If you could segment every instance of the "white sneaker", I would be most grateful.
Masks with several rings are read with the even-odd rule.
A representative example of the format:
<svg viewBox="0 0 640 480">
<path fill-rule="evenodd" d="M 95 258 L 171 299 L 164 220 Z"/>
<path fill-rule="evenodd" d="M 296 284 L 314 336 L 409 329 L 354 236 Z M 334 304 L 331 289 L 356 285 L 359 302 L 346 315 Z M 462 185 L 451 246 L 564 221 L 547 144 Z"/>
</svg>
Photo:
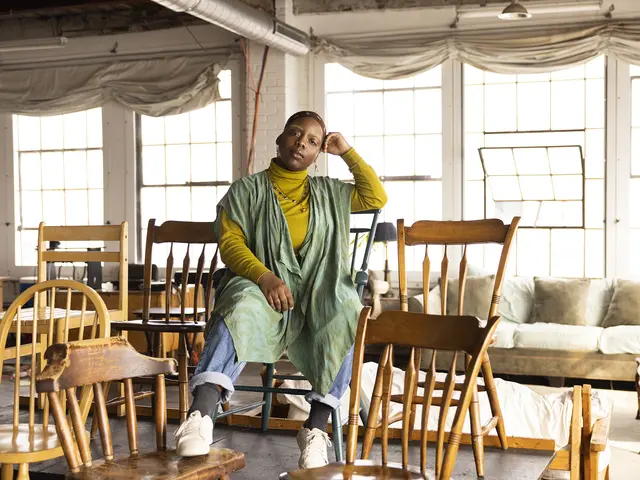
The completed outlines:
<svg viewBox="0 0 640 480">
<path fill-rule="evenodd" d="M 333 445 L 327 433 L 317 428 L 310 429 L 306 428 L 302 428 L 297 435 L 297 442 L 301 452 L 299 463 L 299 468 L 306 469 L 321 467 L 328 464 L 328 458 L 327 447 Z"/>
<path fill-rule="evenodd" d="M 210 450 L 210 446 L 213 442 L 213 422 L 209 415 L 202 417 L 200 411 L 194 411 L 181 425 L 174 435 L 176 443 L 176 454 L 179 456 L 188 457 L 208 454 Z"/>
</svg>

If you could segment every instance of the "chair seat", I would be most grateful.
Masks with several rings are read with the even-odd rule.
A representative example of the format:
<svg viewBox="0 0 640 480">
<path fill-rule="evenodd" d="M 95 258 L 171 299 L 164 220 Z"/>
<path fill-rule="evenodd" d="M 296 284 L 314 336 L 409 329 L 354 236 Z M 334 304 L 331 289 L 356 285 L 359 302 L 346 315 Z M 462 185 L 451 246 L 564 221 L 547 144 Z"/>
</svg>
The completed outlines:
<svg viewBox="0 0 640 480">
<path fill-rule="evenodd" d="M 40 425 L 35 425 L 30 433 L 29 424 L 19 424 L 15 431 L 12 424 L 8 424 L 0 425 L 0 463 L 28 463 L 42 461 L 63 456 L 63 451 L 54 425 L 52 422 L 46 430 Z"/>
<path fill-rule="evenodd" d="M 163 333 L 197 333 L 204 332 L 207 323 L 202 321 L 197 322 L 189 321 L 182 322 L 178 320 L 171 320 L 167 322 L 159 320 L 151 320 L 147 322 L 143 322 L 143 320 L 130 320 L 128 321 L 112 321 L 111 324 L 112 329 L 120 330 L 135 331 Z"/>
<path fill-rule="evenodd" d="M 152 452 L 109 461 L 101 460 L 95 461 L 91 467 L 81 468 L 81 472 L 67 474 L 67 478 L 92 480 L 115 479 L 139 480 L 166 479 L 202 479 L 223 477 L 243 468 L 245 464 L 245 457 L 243 453 L 223 448 L 211 448 L 209 454 L 195 457 L 177 457 L 175 450 Z"/>
<path fill-rule="evenodd" d="M 149 309 L 149 313 L 150 317 L 155 318 L 166 318 L 166 307 L 153 307 Z M 173 307 L 169 309 L 169 315 L 172 317 L 180 317 L 182 313 L 181 307 Z M 185 316 L 194 316 L 194 308 L 190 307 L 185 307 Z M 200 315 L 205 313 L 206 311 L 204 307 L 198 307 L 195 314 Z M 131 312 L 135 315 L 142 315 L 143 311 L 142 309 L 138 309 Z"/>
<path fill-rule="evenodd" d="M 354 464 L 337 463 L 333 463 L 323 467 L 284 473 L 280 476 L 281 479 L 294 480 L 300 479 L 311 480 L 330 480 L 346 478 L 353 480 L 387 479 L 389 480 L 432 479 L 436 478 L 432 469 L 428 469 L 426 477 L 420 473 L 418 468 L 409 466 L 405 471 L 400 463 L 388 463 L 385 467 L 377 462 L 370 460 L 356 460 Z"/>
</svg>

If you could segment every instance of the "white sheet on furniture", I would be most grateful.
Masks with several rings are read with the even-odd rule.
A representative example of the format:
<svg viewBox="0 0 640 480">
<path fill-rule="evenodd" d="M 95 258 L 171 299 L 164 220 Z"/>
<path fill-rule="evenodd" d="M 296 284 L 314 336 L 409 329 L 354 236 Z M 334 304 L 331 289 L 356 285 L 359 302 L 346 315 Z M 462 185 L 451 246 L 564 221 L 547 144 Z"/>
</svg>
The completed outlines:
<svg viewBox="0 0 640 480">
<path fill-rule="evenodd" d="M 570 390 L 552 394 L 540 395 L 524 385 L 499 379 L 495 379 L 499 400 L 505 421 L 506 435 L 530 438 L 553 439 L 558 450 L 568 443 L 572 406 Z M 290 403 L 288 419 L 306 420 L 310 407 L 303 397 L 291 395 L 278 395 L 278 401 Z M 377 363 L 369 362 L 363 365 L 361 394 L 366 405 L 370 403 L 377 367 Z M 595 391 L 592 395 L 592 417 L 594 422 L 608 413 L 610 408 L 610 400 L 602 397 Z M 481 423 L 485 424 L 491 416 L 489 401 L 485 391 L 479 394 Z M 402 394 L 404 383 L 404 371 L 394 368 L 392 394 Z M 433 431 L 437 430 L 439 407 L 432 407 L 429 413 L 428 428 Z M 348 415 L 349 392 L 347 391 L 341 402 L 341 414 L 344 423 Z M 287 381 L 283 384 L 288 388 L 310 388 L 309 382 L 303 381 Z M 448 431 L 451 427 L 455 411 L 452 407 L 448 413 L 446 427 Z M 402 405 L 391 403 L 390 416 L 402 410 Z M 420 428 L 422 406 L 418 406 L 415 427 Z M 463 428 L 464 433 L 470 432 L 468 415 Z M 438 373 L 437 380 L 444 381 L 447 374 Z M 425 380 L 426 374 L 420 371 L 420 380 Z M 460 392 L 454 392 L 454 398 L 459 396 Z M 422 394 L 423 389 L 418 389 L 418 395 Z M 481 377 L 477 382 L 482 383 Z"/>
<path fill-rule="evenodd" d="M 498 324 L 495 335 L 496 342 L 492 346 L 492 348 L 498 348 L 509 349 L 514 348 L 514 335 L 516 330 L 519 326 L 519 323 L 512 322 L 505 320 L 501 320 Z"/>
<path fill-rule="evenodd" d="M 565 325 L 550 323 L 536 323 L 532 324 L 521 324 L 516 330 L 514 334 L 514 340 L 515 348 L 528 348 L 573 351 L 597 352 L 599 348 L 600 338 L 604 329 L 602 327 L 586 326 Z"/>
<path fill-rule="evenodd" d="M 619 326 L 605 328 L 602 334 L 600 342 L 600 352 L 607 354 L 640 354 L 640 326 L 621 325 Z"/>
<path fill-rule="evenodd" d="M 534 288 L 534 282 L 532 277 L 512 277 L 504 279 L 500 303 L 498 311 L 502 319 L 517 323 L 527 323 L 530 318 L 533 306 Z"/>
</svg>

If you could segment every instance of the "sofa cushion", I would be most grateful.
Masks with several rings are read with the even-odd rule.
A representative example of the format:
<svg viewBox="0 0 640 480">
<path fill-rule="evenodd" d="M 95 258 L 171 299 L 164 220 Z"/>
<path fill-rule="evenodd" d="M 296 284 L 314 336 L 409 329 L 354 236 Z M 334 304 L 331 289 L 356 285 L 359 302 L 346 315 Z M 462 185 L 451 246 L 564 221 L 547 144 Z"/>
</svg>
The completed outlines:
<svg viewBox="0 0 640 480">
<path fill-rule="evenodd" d="M 487 276 L 470 276 L 466 278 L 464 294 L 463 315 L 472 315 L 482 319 L 487 319 L 489 313 L 495 280 L 495 275 L 489 275 Z M 458 314 L 458 299 L 459 279 L 448 281 L 447 288 L 447 314 L 452 315 Z"/>
<path fill-rule="evenodd" d="M 612 298 L 606 315 L 603 321 L 603 327 L 612 327 L 622 325 L 640 325 L 640 283 L 627 280 L 618 279 L 615 284 Z"/>
<path fill-rule="evenodd" d="M 561 279 L 541 278 L 535 277 L 534 282 L 534 304 L 531 323 L 550 323 L 568 325 L 586 325 L 586 310 L 590 280 L 585 278 L 575 279 Z"/>
<path fill-rule="evenodd" d="M 441 314 L 441 304 L 440 286 L 435 286 L 429 293 L 428 300 L 429 298 L 428 311 L 431 314 Z M 423 300 L 423 294 L 415 296 L 408 299 L 408 310 L 411 312 L 420 313 L 424 313 Z"/>
<path fill-rule="evenodd" d="M 519 325 L 518 323 L 512 322 L 502 319 L 498 324 L 494 337 L 496 342 L 490 347 L 494 348 L 498 348 L 509 349 L 514 348 L 514 335 Z"/>
<path fill-rule="evenodd" d="M 605 354 L 640 354 L 640 326 L 621 325 L 613 327 L 605 328 L 602 334 L 600 342 L 600 351 Z"/>
<path fill-rule="evenodd" d="M 609 305 L 611 301 L 614 289 L 614 280 L 610 278 L 602 279 L 591 279 L 586 310 L 586 325 L 591 326 L 604 326 L 603 321 L 607 313 Z"/>
<path fill-rule="evenodd" d="M 523 324 L 519 325 L 514 334 L 514 348 L 528 348 L 558 350 L 572 351 L 595 352 L 599 349 L 600 338 L 604 329 L 601 327 L 568 325 L 564 325 L 553 323 L 542 323 L 538 322 L 533 324 Z"/>
<path fill-rule="evenodd" d="M 504 279 L 499 308 L 499 313 L 503 320 L 518 323 L 527 323 L 531 317 L 534 295 L 534 283 L 532 277 L 512 277 Z"/>
</svg>

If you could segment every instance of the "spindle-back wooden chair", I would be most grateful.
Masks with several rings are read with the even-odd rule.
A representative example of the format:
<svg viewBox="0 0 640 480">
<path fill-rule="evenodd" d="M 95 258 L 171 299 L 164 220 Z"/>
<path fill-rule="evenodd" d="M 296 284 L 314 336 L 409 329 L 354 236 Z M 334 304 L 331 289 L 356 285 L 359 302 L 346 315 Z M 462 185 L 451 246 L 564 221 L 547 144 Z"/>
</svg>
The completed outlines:
<svg viewBox="0 0 640 480">
<path fill-rule="evenodd" d="M 356 338 L 351 389 L 346 464 L 336 463 L 324 467 L 285 474 L 284 478 L 294 479 L 373 478 L 402 479 L 425 478 L 434 467 L 436 480 L 448 480 L 451 476 L 459 447 L 463 424 L 473 396 L 473 387 L 492 337 L 499 321 L 498 317 L 491 317 L 484 326 L 475 316 L 445 316 L 394 311 L 384 311 L 375 319 L 369 319 L 370 307 L 365 307 L 361 313 Z M 377 429 L 381 427 L 382 463 L 378 464 L 368 460 L 356 460 L 363 361 L 365 345 L 383 345 L 384 349 L 380 358 L 366 426 L 365 435 L 373 438 Z M 460 352 L 468 356 L 465 379 L 459 399 L 453 399 L 451 394 L 455 386 L 455 370 L 449 370 L 445 383 L 445 394 L 441 397 L 435 397 L 436 385 L 435 369 L 428 369 L 424 393 L 421 397 L 415 396 L 419 370 L 415 361 L 420 349 L 446 350 L 454 352 L 454 357 Z M 389 425 L 389 407 L 392 399 L 391 390 L 393 382 L 393 345 L 410 346 L 410 358 L 405 373 L 402 422 L 402 463 L 389 464 L 388 451 Z M 428 469 L 427 460 L 427 424 L 430 407 L 440 407 L 440 419 L 445 418 L 449 408 L 456 408 L 451 430 L 446 437 L 444 421 L 439 421 L 436 445 L 436 463 Z M 419 467 L 410 467 L 408 460 L 410 439 L 412 430 L 411 405 L 417 402 L 422 406 L 422 412 Z M 366 459 L 369 453 L 363 444 L 362 458 Z M 381 411 L 382 420 L 377 422 Z M 448 445 L 444 451 L 445 438 Z"/>
<path fill-rule="evenodd" d="M 464 313 L 464 301 L 468 267 L 467 250 L 468 245 L 479 245 L 491 243 L 502 245 L 497 271 L 493 286 L 489 310 L 486 318 L 497 316 L 504 276 L 511 245 L 521 217 L 515 217 L 510 225 L 505 225 L 501 220 L 493 219 L 470 221 L 418 221 L 410 226 L 405 226 L 404 219 L 397 219 L 400 302 L 402 311 L 408 311 L 407 278 L 405 256 L 406 246 L 425 245 L 425 255 L 422 266 L 423 274 L 423 295 L 424 313 L 428 313 L 428 300 L 430 280 L 431 262 L 429 255 L 429 246 L 445 246 L 441 266 L 441 314 L 445 316 L 453 312 L 447 312 L 447 296 L 449 277 L 449 264 L 448 247 L 462 245 L 463 251 L 459 266 L 457 315 Z M 472 432 L 472 442 L 478 477 L 484 475 L 484 456 L 483 437 L 496 428 L 502 449 L 508 449 L 508 444 L 504 424 L 489 358 L 486 353 L 482 359 L 482 373 L 484 384 L 479 387 L 475 385 L 475 379 L 472 385 L 472 399 L 470 405 L 470 420 Z M 487 391 L 493 416 L 483 427 L 480 423 L 478 390 Z M 446 386 L 437 381 L 435 388 L 450 396 L 454 391 L 446 391 Z M 415 368 L 419 369 L 421 364 L 421 351 L 414 356 Z M 434 358 L 430 365 L 430 374 L 435 374 L 436 364 L 434 351 Z M 365 437 L 365 449 L 370 448 L 373 438 Z M 457 357 L 454 355 L 450 369 L 455 372 Z M 404 397 L 400 396 L 391 401 L 402 402 Z M 415 416 L 415 403 L 411 407 L 413 419 Z M 454 390 L 460 390 L 463 384 L 457 384 Z"/>
<path fill-rule="evenodd" d="M 208 455 L 184 458 L 176 455 L 175 450 L 166 450 L 167 411 L 166 403 L 165 376 L 176 373 L 176 359 L 158 359 L 139 354 L 123 337 L 113 337 L 106 339 L 74 342 L 54 345 L 46 351 L 48 365 L 38 377 L 37 391 L 46 393 L 51 403 L 53 416 L 67 462 L 74 478 L 96 480 L 111 479 L 189 479 L 220 478 L 227 479 L 229 474 L 244 467 L 244 454 L 227 449 L 211 448 Z M 156 451 L 144 454 L 139 451 L 138 431 L 132 377 L 154 377 L 156 388 L 155 405 Z M 101 383 L 123 381 L 125 386 L 126 425 L 130 456 L 115 459 L 110 425 Z M 93 462 L 87 436 L 72 434 L 84 428 L 82 418 L 74 413 L 77 409 L 71 392 L 78 387 L 92 388 L 96 398 L 96 413 L 104 459 Z M 58 393 L 66 391 L 71 424 Z"/>
<path fill-rule="evenodd" d="M 71 324 L 77 325 L 79 338 L 84 338 L 86 331 L 91 339 L 104 338 L 110 336 L 110 316 L 103 301 L 96 292 L 84 284 L 70 280 L 51 280 L 36 284 L 25 291 L 13 302 L 0 322 L 0 366 L 5 367 L 10 360 L 15 360 L 14 389 L 14 399 L 12 423 L 0 425 L 0 462 L 2 466 L 2 479 L 13 478 L 13 464 L 18 464 L 18 480 L 29 479 L 28 468 L 29 463 L 38 462 L 62 456 L 61 443 L 53 425 L 49 425 L 49 402 L 43 401 L 43 412 L 36 411 L 36 374 L 43 365 L 38 365 L 41 352 L 48 346 L 38 342 L 41 334 L 45 335 L 49 344 L 68 341 Z M 92 394 L 86 389 L 81 392 L 79 404 L 75 394 L 69 399 L 74 405 L 74 414 L 82 421 L 86 420 L 91 406 Z M 20 413 L 21 384 L 24 380 L 21 357 L 30 356 L 30 372 L 26 372 L 29 383 L 23 389 L 28 395 L 28 419 L 26 424 Z M 70 310 L 71 299 L 74 294 L 82 296 L 80 313 Z M 63 308 L 56 308 L 56 292 L 67 294 Z M 33 308 L 23 309 L 24 305 L 33 299 L 34 306 L 44 299 L 45 309 Z M 15 331 L 15 342 L 10 346 L 7 341 L 11 330 Z M 29 326 L 27 335 L 23 332 L 25 325 Z M 23 343 L 28 335 L 32 336 L 27 343 Z"/>
<path fill-rule="evenodd" d="M 148 224 L 145 257 L 145 264 L 143 290 L 143 308 L 140 312 L 142 319 L 119 322 L 112 322 L 113 329 L 120 331 L 140 331 L 146 333 L 150 355 L 160 358 L 164 356 L 162 341 L 163 334 L 169 333 L 178 334 L 178 356 L 179 417 L 182 422 L 186 419 L 189 403 L 188 380 L 188 360 L 195 347 L 197 336 L 205 331 L 206 322 L 209 318 L 212 304 L 213 284 L 213 273 L 217 266 L 218 257 L 217 242 L 213 222 L 200 222 L 168 221 L 156 227 L 155 219 L 150 219 Z M 169 253 L 166 261 L 165 284 L 165 307 L 150 308 L 153 251 L 154 245 L 170 243 Z M 178 291 L 180 307 L 172 307 L 174 288 L 172 279 L 174 270 L 174 244 L 186 244 L 186 251 L 182 264 L 182 279 Z M 197 263 L 196 279 L 194 287 L 194 307 L 186 307 L 191 261 L 189 251 L 191 245 L 203 245 Z M 216 249 L 209 266 L 209 272 L 204 292 L 204 305 L 200 306 L 202 282 L 204 272 L 206 248 L 216 243 Z"/>
</svg>

